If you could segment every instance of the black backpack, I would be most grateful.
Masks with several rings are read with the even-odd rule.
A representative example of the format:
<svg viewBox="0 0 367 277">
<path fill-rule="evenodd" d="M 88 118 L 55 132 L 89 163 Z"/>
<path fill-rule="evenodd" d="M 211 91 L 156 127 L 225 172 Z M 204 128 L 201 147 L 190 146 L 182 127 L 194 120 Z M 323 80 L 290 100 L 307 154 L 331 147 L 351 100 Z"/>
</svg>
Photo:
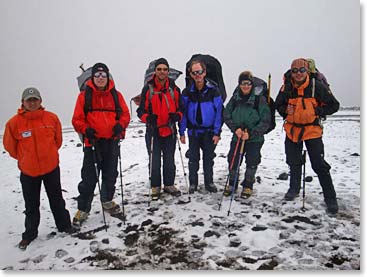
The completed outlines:
<svg viewBox="0 0 367 277">
<path fill-rule="evenodd" d="M 223 104 L 225 101 L 227 96 L 224 82 L 222 72 L 222 67 L 219 61 L 214 57 L 210 55 L 196 54 L 191 57 L 191 58 L 186 64 L 186 75 L 185 79 L 186 83 L 186 87 L 190 87 L 193 81 L 193 80 L 190 75 L 189 68 L 192 60 L 201 60 L 206 66 L 206 77 L 205 77 L 209 82 L 218 87 L 219 90 L 223 100 Z"/>
</svg>

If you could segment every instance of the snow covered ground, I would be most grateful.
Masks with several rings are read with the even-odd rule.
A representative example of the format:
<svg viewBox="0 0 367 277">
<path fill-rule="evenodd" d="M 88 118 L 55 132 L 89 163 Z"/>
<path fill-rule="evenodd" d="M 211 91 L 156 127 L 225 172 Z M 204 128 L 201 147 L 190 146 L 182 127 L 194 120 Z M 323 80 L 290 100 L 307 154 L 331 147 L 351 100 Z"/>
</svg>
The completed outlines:
<svg viewBox="0 0 367 277">
<path fill-rule="evenodd" d="M 306 174 L 314 179 L 306 184 L 305 212 L 301 210 L 302 196 L 293 202 L 284 202 L 283 197 L 288 187 L 288 181 L 278 180 L 280 174 L 288 171 L 284 153 L 284 134 L 279 120 L 275 130 L 266 136 L 266 141 L 262 150 L 262 163 L 259 167 L 254 196 L 247 200 L 234 199 L 229 217 L 227 213 L 231 199 L 224 198 L 220 212 L 218 206 L 227 176 L 227 157 L 231 135 L 228 129 L 224 127 L 221 140 L 216 150 L 214 181 L 221 190 L 215 194 L 206 193 L 203 189 L 192 195 L 190 203 L 186 193 L 178 199 L 165 194 L 162 199 L 148 207 L 148 160 L 144 139 L 144 127 L 137 122 L 128 129 L 126 140 L 121 143 L 124 196 L 128 203 L 125 207 L 127 221 L 125 225 L 119 220 L 106 215 L 108 231 L 104 231 L 99 194 L 97 188 L 90 217 L 82 227 L 81 233 L 76 236 L 57 233 L 44 189 L 42 190 L 41 219 L 38 238 L 30 244 L 25 252 L 16 248 L 24 228 L 24 205 L 16 162 L 3 150 L 2 141 L 0 146 L 1 178 L 3 197 L 0 203 L 0 217 L 4 220 L 0 233 L 1 250 L 0 269 L 36 270 L 149 269 L 214 269 L 232 270 L 236 269 L 313 270 L 356 270 L 360 268 L 360 121 L 359 112 L 343 112 L 325 121 L 324 138 L 326 159 L 332 167 L 331 171 L 341 212 L 334 218 L 326 214 L 320 186 L 307 157 Z M 65 130 L 63 145 L 60 152 L 63 194 L 72 217 L 76 211 L 77 184 L 80 180 L 80 170 L 83 156 L 77 133 Z M 178 148 L 176 154 L 176 182 L 183 193 L 187 190 Z M 120 179 L 118 179 L 115 200 L 121 203 Z M 188 175 L 187 160 L 184 156 L 185 170 Z M 182 153 L 186 153 L 187 145 L 182 145 Z M 241 169 L 241 181 L 244 173 Z"/>
</svg>

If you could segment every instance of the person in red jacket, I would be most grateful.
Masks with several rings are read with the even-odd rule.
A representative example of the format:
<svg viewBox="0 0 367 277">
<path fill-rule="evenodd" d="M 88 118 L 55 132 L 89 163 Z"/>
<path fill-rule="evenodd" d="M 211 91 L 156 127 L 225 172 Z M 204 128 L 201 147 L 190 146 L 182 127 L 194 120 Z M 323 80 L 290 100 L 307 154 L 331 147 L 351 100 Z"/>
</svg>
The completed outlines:
<svg viewBox="0 0 367 277">
<path fill-rule="evenodd" d="M 79 94 L 75 107 L 73 116 L 72 123 L 76 131 L 84 135 L 84 158 L 81 172 L 82 180 L 78 186 L 79 193 L 78 200 L 78 210 L 73 220 L 74 225 L 79 225 L 87 219 L 90 211 L 98 176 L 96 175 L 95 162 L 95 158 L 98 165 L 98 170 L 102 173 L 101 198 L 103 209 L 111 214 L 111 215 L 121 213 L 121 207 L 112 200 L 115 192 L 115 184 L 118 173 L 117 169 L 119 152 L 119 141 L 124 138 L 125 131 L 130 121 L 130 114 L 125 101 L 121 93 L 116 90 L 113 80 L 109 78 L 109 69 L 104 63 L 96 63 L 92 69 L 92 78 L 86 82 L 86 89 Z M 91 98 L 90 105 L 86 114 L 85 108 L 86 94 L 90 92 Z M 120 107 L 115 103 L 113 94 L 117 95 L 117 99 Z"/>
<path fill-rule="evenodd" d="M 162 58 L 156 60 L 155 65 L 155 72 L 151 80 L 143 87 L 141 95 L 141 101 L 137 112 L 138 116 L 143 122 L 147 124 L 146 135 L 145 135 L 147 151 L 150 158 L 149 167 L 151 170 L 150 175 L 152 194 L 151 193 L 152 200 L 158 200 L 161 192 L 161 153 L 163 153 L 163 175 L 164 191 L 174 196 L 180 196 L 181 192 L 174 186 L 175 174 L 175 163 L 174 159 L 176 144 L 176 131 L 175 126 L 182 118 L 180 94 L 179 88 L 175 85 L 174 81 L 168 78 L 169 69 L 169 65 L 166 59 Z"/>
<path fill-rule="evenodd" d="M 59 157 L 58 150 L 62 144 L 62 137 L 61 124 L 56 114 L 47 111 L 41 106 L 42 100 L 40 93 L 36 88 L 26 88 L 22 95 L 22 105 L 17 114 L 7 122 L 3 139 L 4 148 L 11 156 L 18 161 L 18 166 L 20 170 L 20 180 L 22 187 L 23 196 L 25 203 L 25 231 L 22 235 L 22 239 L 18 245 L 20 249 L 25 250 L 30 243 L 38 236 L 38 228 L 40 221 L 40 194 L 41 184 L 43 181 L 49 201 L 51 209 L 58 231 L 70 233 L 73 232 L 70 220 L 70 215 L 68 211 L 65 207 L 65 202 L 62 195 L 60 178 Z"/>
</svg>

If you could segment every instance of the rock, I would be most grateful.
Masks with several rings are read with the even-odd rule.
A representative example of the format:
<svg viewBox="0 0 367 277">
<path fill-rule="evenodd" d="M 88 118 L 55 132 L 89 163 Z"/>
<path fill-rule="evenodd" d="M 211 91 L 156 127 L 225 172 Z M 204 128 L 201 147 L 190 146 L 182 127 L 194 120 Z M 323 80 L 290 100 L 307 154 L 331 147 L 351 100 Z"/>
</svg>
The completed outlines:
<svg viewBox="0 0 367 277">
<path fill-rule="evenodd" d="M 288 180 L 288 173 L 284 172 L 280 174 L 277 179 L 280 180 Z"/>
<path fill-rule="evenodd" d="M 261 181 L 261 177 L 260 176 L 256 176 L 256 180 L 258 184 L 259 183 L 260 185 Z"/>
<path fill-rule="evenodd" d="M 271 260 L 266 262 L 261 265 L 260 266 L 258 269 L 259 270 L 273 270 L 278 264 L 279 263 L 275 260 L 273 259 Z"/>
<path fill-rule="evenodd" d="M 204 233 L 204 237 L 210 237 L 214 235 L 218 238 L 219 237 L 221 236 L 218 232 L 209 230 Z"/>
<path fill-rule="evenodd" d="M 76 260 L 72 257 L 69 257 L 65 259 L 64 262 L 68 263 L 72 263 Z"/>
<path fill-rule="evenodd" d="M 56 232 L 52 231 L 54 232 L 52 232 L 48 234 L 47 234 L 46 238 L 49 239 L 50 239 L 56 236 Z"/>
<path fill-rule="evenodd" d="M 82 143 L 78 143 L 77 142 L 76 147 L 82 147 Z"/>
<path fill-rule="evenodd" d="M 141 227 L 146 226 L 152 224 L 153 221 L 150 219 L 148 219 L 146 220 L 141 223 Z"/>
<path fill-rule="evenodd" d="M 109 244 L 109 239 L 107 238 L 103 239 L 102 238 L 102 243 L 107 244 Z"/>
<path fill-rule="evenodd" d="M 352 156 L 359 156 L 361 155 L 357 153 L 353 153 L 353 154 L 350 155 Z"/>
<path fill-rule="evenodd" d="M 312 182 L 313 181 L 313 177 L 311 176 L 306 176 L 305 178 L 305 182 Z"/>
<path fill-rule="evenodd" d="M 290 236 L 291 235 L 290 232 L 288 232 L 284 231 L 279 234 L 279 239 L 288 239 Z"/>
<path fill-rule="evenodd" d="M 43 259 L 48 255 L 42 255 L 42 254 L 38 256 L 31 260 L 35 263 L 39 263 L 43 261 Z"/>
<path fill-rule="evenodd" d="M 95 241 L 91 241 L 90 244 L 90 251 L 94 253 L 98 251 L 100 246 L 100 243 L 99 242 L 94 240 Z"/>
<path fill-rule="evenodd" d="M 231 237 L 230 240 L 230 247 L 238 247 L 241 243 L 241 239 L 238 237 Z"/>
<path fill-rule="evenodd" d="M 139 134 L 143 134 L 145 132 L 142 130 L 138 130 L 137 134 L 138 133 Z"/>
<path fill-rule="evenodd" d="M 133 234 L 128 234 L 125 238 L 125 245 L 129 247 L 131 247 L 136 244 L 139 238 L 139 234 L 137 233 L 131 233 Z"/>
<path fill-rule="evenodd" d="M 267 229 L 268 229 L 268 227 L 260 225 L 257 225 L 250 230 L 255 231 L 263 231 Z"/>
<path fill-rule="evenodd" d="M 62 249 L 58 249 L 55 253 L 55 257 L 60 258 L 61 258 L 67 255 L 68 253 L 68 252 Z"/>
</svg>

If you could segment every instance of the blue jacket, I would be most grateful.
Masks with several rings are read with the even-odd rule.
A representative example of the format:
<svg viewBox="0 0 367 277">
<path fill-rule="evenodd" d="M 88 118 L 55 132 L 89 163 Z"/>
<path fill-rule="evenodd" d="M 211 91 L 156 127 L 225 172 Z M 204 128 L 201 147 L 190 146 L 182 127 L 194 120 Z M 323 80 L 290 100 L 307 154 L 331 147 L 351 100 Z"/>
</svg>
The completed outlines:
<svg viewBox="0 0 367 277">
<path fill-rule="evenodd" d="M 182 101 L 184 109 L 183 117 L 179 125 L 179 131 L 181 136 L 183 136 L 187 128 L 189 137 L 190 136 L 199 134 L 209 130 L 209 131 L 213 131 L 214 135 L 219 135 L 221 134 L 223 101 L 218 88 L 209 82 L 206 82 L 204 88 L 199 92 L 193 83 L 190 88 L 185 88 L 182 93 Z"/>
</svg>

